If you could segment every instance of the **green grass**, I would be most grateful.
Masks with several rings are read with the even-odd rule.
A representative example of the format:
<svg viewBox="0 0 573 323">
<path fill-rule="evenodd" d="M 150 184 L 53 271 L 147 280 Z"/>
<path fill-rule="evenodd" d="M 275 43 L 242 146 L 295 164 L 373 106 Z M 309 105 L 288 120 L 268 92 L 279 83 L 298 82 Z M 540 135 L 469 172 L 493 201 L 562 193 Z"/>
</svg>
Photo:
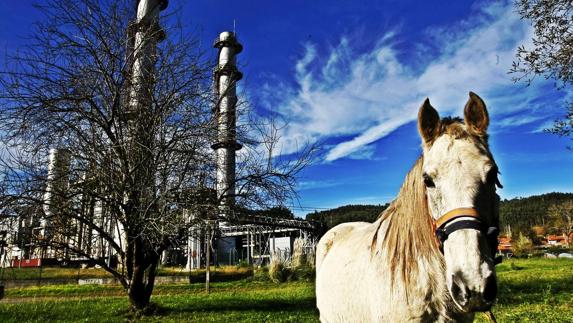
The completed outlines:
<svg viewBox="0 0 573 323">
<path fill-rule="evenodd" d="M 547 259 L 540 258 L 536 259 L 507 260 L 497 267 L 499 282 L 498 303 L 493 310 L 498 322 L 573 322 L 573 260 L 567 259 Z M 487 322 L 481 316 L 481 322 Z"/>
<path fill-rule="evenodd" d="M 318 322 L 318 314 L 315 309 L 314 286 L 313 282 L 293 282 L 278 284 L 267 281 L 245 280 L 213 283 L 211 295 L 206 295 L 202 283 L 162 285 L 156 286 L 152 302 L 158 306 L 155 315 L 138 318 L 143 322 L 178 322 L 182 321 L 205 322 Z M 493 309 L 498 322 L 573 322 L 573 261 L 564 259 L 531 259 L 507 261 L 498 267 L 499 286 L 498 303 Z M 127 310 L 128 302 L 120 287 L 116 286 L 49 286 L 37 288 L 10 289 L 6 291 L 6 301 L 0 302 L 0 322 L 64 322 L 102 322 L 120 322 L 133 319 Z M 477 314 L 477 322 L 487 322 L 484 315 Z M 34 301 L 30 297 L 41 297 Z"/>
<path fill-rule="evenodd" d="M 62 279 L 94 278 L 112 278 L 112 275 L 107 272 L 103 269 L 93 268 L 87 268 L 85 269 L 77 268 L 43 267 L 45 268 L 8 268 L 4 269 L 4 280 L 17 280 Z"/>
<path fill-rule="evenodd" d="M 111 274 L 100 268 L 84 268 L 86 269 L 76 268 L 46 267 L 44 268 L 8 268 L 4 269 L 3 278 L 6 280 L 36 280 L 59 279 L 114 278 Z M 221 278 L 229 280 L 235 278 L 244 278 L 252 274 L 251 268 L 238 268 L 234 266 L 229 266 L 225 267 L 211 268 L 212 274 L 215 278 Z M 191 272 L 186 271 L 181 267 L 163 267 L 158 270 L 158 276 L 182 276 L 186 277 L 190 276 L 196 280 L 204 280 L 205 270 L 195 270 Z"/>
<path fill-rule="evenodd" d="M 259 322 L 269 321 L 276 322 L 308 322 L 317 321 L 317 313 L 314 308 L 314 290 L 312 282 L 293 282 L 286 284 L 275 284 L 271 282 L 257 282 L 241 281 L 233 282 L 213 283 L 211 294 L 207 295 L 202 284 L 158 286 L 152 301 L 159 307 L 155 315 L 139 318 L 144 322 L 179 322 L 183 321 L 216 322 L 228 321 Z M 74 299 L 60 300 L 56 298 L 37 301 L 11 304 L 0 304 L 0 321 L 5 322 L 45 322 L 60 321 L 105 322 L 123 321 L 131 318 L 127 310 L 128 302 L 126 298 L 114 296 L 101 297 L 99 288 L 95 290 L 79 285 L 77 290 L 84 294 L 84 298 L 77 298 L 77 293 Z M 51 295 L 43 291 L 40 295 Z M 13 300 L 15 295 L 6 297 Z"/>
<path fill-rule="evenodd" d="M 89 297 L 112 296 L 125 296 L 122 286 L 116 285 L 50 285 L 52 286 L 13 288 L 5 290 L 5 297 L 10 299 L 59 297 L 63 298 L 70 297 Z M 254 281 L 245 279 L 239 281 L 217 282 L 211 283 L 211 288 L 216 292 L 257 290 L 265 290 L 275 288 L 279 285 L 265 281 Z M 176 295 L 183 294 L 200 293 L 204 291 L 205 287 L 205 283 L 195 283 L 191 284 L 181 283 L 176 284 L 166 284 L 156 285 L 154 289 L 154 295 Z"/>
</svg>

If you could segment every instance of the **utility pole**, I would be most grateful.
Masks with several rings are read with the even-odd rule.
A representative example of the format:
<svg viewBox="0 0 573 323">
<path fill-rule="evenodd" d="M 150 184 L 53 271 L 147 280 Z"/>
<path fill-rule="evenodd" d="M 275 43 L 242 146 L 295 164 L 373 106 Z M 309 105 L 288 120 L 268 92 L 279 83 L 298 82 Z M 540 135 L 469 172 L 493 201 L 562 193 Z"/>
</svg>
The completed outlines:
<svg viewBox="0 0 573 323">
<path fill-rule="evenodd" d="M 209 294 L 210 292 L 210 265 L 211 243 L 212 233 L 211 224 L 211 220 L 207 220 L 206 233 L 206 245 L 207 243 L 206 250 L 206 282 L 205 280 L 206 288 L 206 293 Z"/>
</svg>

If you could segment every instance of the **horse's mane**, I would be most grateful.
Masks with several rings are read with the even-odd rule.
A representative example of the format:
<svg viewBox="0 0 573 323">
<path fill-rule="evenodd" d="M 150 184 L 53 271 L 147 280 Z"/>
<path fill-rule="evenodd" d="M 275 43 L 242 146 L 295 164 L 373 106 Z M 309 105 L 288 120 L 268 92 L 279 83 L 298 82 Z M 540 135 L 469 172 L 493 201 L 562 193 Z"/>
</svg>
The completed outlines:
<svg viewBox="0 0 573 323">
<path fill-rule="evenodd" d="M 426 188 L 423 179 L 423 155 L 416 162 L 407 175 L 402 185 L 398 196 L 380 216 L 379 220 L 379 227 L 372 240 L 372 250 L 377 253 L 384 252 L 390 262 L 390 274 L 392 278 L 392 285 L 399 279 L 405 283 L 406 295 L 409 289 L 417 284 L 416 279 L 421 270 L 428 271 L 432 270 L 437 271 L 428 275 L 436 292 L 443 291 L 443 286 L 436 280 L 444 270 L 444 263 L 443 256 L 440 251 L 434 233 L 434 224 L 427 205 Z M 487 143 L 487 137 L 477 136 L 468 132 L 465 127 L 462 120 L 458 118 L 443 118 L 438 136 L 446 133 L 456 139 L 467 138 Z M 382 224 L 387 222 L 388 226 L 382 241 L 378 242 L 378 232 Z"/>
<path fill-rule="evenodd" d="M 424 266 L 423 270 L 431 270 L 433 266 L 435 270 L 441 270 L 443 265 L 443 257 L 435 240 L 432 217 L 429 212 L 426 199 L 426 190 L 423 180 L 423 155 L 417 161 L 406 177 L 398 196 L 381 216 L 380 226 L 383 222 L 388 221 L 388 226 L 380 247 L 384 250 L 390 262 L 390 271 L 394 281 L 398 278 L 394 275 L 400 275 L 403 282 L 408 286 L 415 280 L 420 269 L 419 267 L 420 261 L 431 264 L 431 266 Z M 377 244 L 375 235 L 372 247 Z"/>
</svg>

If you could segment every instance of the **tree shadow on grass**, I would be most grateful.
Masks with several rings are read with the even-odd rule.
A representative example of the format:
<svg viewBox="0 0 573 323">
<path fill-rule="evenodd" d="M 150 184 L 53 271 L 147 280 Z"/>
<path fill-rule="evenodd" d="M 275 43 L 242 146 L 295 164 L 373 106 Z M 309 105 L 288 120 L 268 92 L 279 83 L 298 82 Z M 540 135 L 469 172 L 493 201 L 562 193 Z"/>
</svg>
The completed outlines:
<svg viewBox="0 0 573 323">
<path fill-rule="evenodd" d="M 287 299 L 247 299 L 239 297 L 238 299 L 209 299 L 208 297 L 204 300 L 197 300 L 182 304 L 178 304 L 174 307 L 162 305 L 159 310 L 154 313 L 155 316 L 166 316 L 193 313 L 206 313 L 211 312 L 215 313 L 230 312 L 259 312 L 263 313 L 284 312 L 313 312 L 318 316 L 318 311 L 315 305 L 315 298 L 311 296 L 301 298 L 299 297 L 291 300 Z"/>
</svg>

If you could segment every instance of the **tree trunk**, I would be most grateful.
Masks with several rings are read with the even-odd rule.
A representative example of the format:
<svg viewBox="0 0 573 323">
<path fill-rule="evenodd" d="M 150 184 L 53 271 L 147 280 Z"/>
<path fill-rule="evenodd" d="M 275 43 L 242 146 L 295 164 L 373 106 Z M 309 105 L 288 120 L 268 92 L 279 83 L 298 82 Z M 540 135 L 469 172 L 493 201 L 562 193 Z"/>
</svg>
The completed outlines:
<svg viewBox="0 0 573 323">
<path fill-rule="evenodd" d="M 140 311 L 145 309 L 150 303 L 150 300 L 154 286 L 157 265 L 157 261 L 147 266 L 146 275 L 139 275 L 132 280 L 128 293 L 129 298 L 132 309 L 136 311 Z"/>
<path fill-rule="evenodd" d="M 151 296 L 153 291 L 159 257 L 146 257 L 144 247 L 144 243 L 138 236 L 133 242 L 133 258 L 130 260 L 133 261 L 133 272 L 132 272 L 130 285 L 128 290 L 128 294 L 132 309 L 136 311 L 140 311 L 145 309 L 149 305 Z"/>
<path fill-rule="evenodd" d="M 149 304 L 151 293 L 147 293 L 147 289 L 143 280 L 143 279 L 136 281 L 132 281 L 128 294 L 130 302 L 132 309 L 136 311 L 140 311 L 146 308 Z"/>
</svg>

